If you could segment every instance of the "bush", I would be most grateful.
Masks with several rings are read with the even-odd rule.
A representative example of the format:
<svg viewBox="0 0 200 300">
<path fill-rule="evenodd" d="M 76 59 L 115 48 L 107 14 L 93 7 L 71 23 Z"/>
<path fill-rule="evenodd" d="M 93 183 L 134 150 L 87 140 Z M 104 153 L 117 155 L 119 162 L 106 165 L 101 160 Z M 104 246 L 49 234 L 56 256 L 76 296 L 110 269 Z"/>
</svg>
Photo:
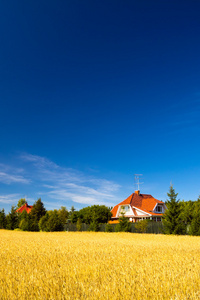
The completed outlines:
<svg viewBox="0 0 200 300">
<path fill-rule="evenodd" d="M 19 229 L 23 231 L 29 231 L 29 224 L 27 220 L 26 219 L 22 219 L 19 224 Z"/>
<path fill-rule="evenodd" d="M 138 221 L 135 225 L 136 232 L 141 233 L 146 233 L 147 231 L 149 220 L 145 219 L 147 220 L 144 220 Z"/>
<path fill-rule="evenodd" d="M 82 223 L 80 218 L 78 218 L 76 226 L 77 230 L 77 231 L 81 231 L 82 227 Z"/>
<path fill-rule="evenodd" d="M 119 222 L 116 226 L 115 231 L 118 232 L 131 232 L 131 223 L 130 223 L 128 218 L 123 215 L 121 215 L 123 216 L 119 218 Z"/>
<path fill-rule="evenodd" d="M 57 211 L 55 209 L 51 214 L 47 222 L 47 227 L 48 231 L 63 231 L 63 225 L 60 219 Z"/>
<path fill-rule="evenodd" d="M 56 210 L 52 211 L 48 211 L 40 220 L 39 223 L 39 227 L 41 231 L 53 232 L 54 231 L 63 231 L 63 226 L 62 222 L 59 217 L 58 211 Z"/>
<path fill-rule="evenodd" d="M 113 232 L 113 228 L 111 224 L 107 223 L 109 224 L 106 224 L 105 231 L 106 232 Z"/>
<path fill-rule="evenodd" d="M 39 223 L 39 227 L 40 231 L 50 231 L 48 229 L 47 222 L 49 218 L 49 216 L 47 212 L 40 220 Z"/>
<path fill-rule="evenodd" d="M 99 227 L 99 223 L 97 221 L 93 221 L 90 225 L 88 230 L 91 231 L 93 231 L 98 232 L 100 228 Z"/>
</svg>

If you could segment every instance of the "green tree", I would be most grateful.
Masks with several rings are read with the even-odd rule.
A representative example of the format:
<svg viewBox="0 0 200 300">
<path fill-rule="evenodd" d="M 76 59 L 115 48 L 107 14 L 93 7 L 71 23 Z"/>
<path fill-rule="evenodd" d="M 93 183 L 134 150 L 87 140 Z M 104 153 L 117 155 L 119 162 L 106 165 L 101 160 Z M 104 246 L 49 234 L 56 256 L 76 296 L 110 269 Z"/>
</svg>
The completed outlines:
<svg viewBox="0 0 200 300">
<path fill-rule="evenodd" d="M 73 207 L 75 206 L 72 206 L 69 212 L 69 217 L 71 217 L 71 215 L 77 210 Z"/>
<path fill-rule="evenodd" d="M 78 218 L 76 225 L 77 231 L 81 231 L 82 227 L 82 223 L 80 218 Z"/>
<path fill-rule="evenodd" d="M 47 227 L 48 231 L 63 231 L 63 225 L 59 217 L 58 211 L 57 210 L 53 210 L 53 211 L 48 212 L 49 217 L 47 221 Z"/>
<path fill-rule="evenodd" d="M 180 201 L 181 211 L 181 219 L 187 230 L 190 226 L 193 219 L 193 217 L 195 209 L 195 201 L 188 200 L 190 201 Z"/>
<path fill-rule="evenodd" d="M 199 236 L 200 234 L 200 196 L 196 202 L 195 201 L 194 208 L 193 219 L 192 219 L 190 228 L 189 233 L 192 235 Z"/>
<path fill-rule="evenodd" d="M 41 220 L 39 219 L 46 214 L 46 208 L 45 210 L 44 205 L 42 201 L 41 202 L 41 198 L 40 198 L 36 201 L 35 202 L 30 213 L 30 215 L 32 218 L 37 220 L 37 221 Z"/>
<path fill-rule="evenodd" d="M 42 231 L 52 232 L 55 231 L 63 231 L 63 225 L 60 219 L 59 214 L 57 209 L 49 211 L 41 218 L 40 217 L 39 225 L 39 229 Z"/>
<path fill-rule="evenodd" d="M 113 232 L 113 226 L 111 224 L 107 223 L 105 228 L 105 232 Z"/>
<path fill-rule="evenodd" d="M 167 208 L 163 216 L 164 233 L 169 234 L 184 234 L 186 230 L 186 228 L 183 223 L 181 213 L 182 213 L 181 209 L 181 205 L 177 199 L 177 197 L 178 193 L 175 193 L 175 190 L 171 184 L 169 191 L 169 193 L 167 193 L 169 199 L 167 200 L 166 204 Z"/>
<path fill-rule="evenodd" d="M 90 224 L 88 231 L 93 231 L 98 232 L 100 228 L 99 223 L 98 224 L 97 220 L 93 220 Z"/>
<path fill-rule="evenodd" d="M 18 215 L 19 221 L 19 228 L 24 231 L 30 231 L 31 229 L 31 220 L 30 216 L 26 211 L 25 209 L 23 212 Z"/>
<path fill-rule="evenodd" d="M 21 198 L 21 200 L 20 198 L 17 205 L 17 209 L 24 205 L 26 203 L 26 199 L 25 198 Z"/>
<path fill-rule="evenodd" d="M 79 212 L 78 211 L 74 211 L 71 215 L 70 221 L 72 222 L 70 223 L 75 223 L 73 224 L 77 223 L 77 222 L 79 218 Z"/>
<path fill-rule="evenodd" d="M 121 217 L 119 219 L 119 223 L 116 225 L 115 230 L 117 232 L 131 232 L 131 223 L 130 223 L 128 218 L 124 216 L 124 213 L 121 213 Z"/>
<path fill-rule="evenodd" d="M 5 229 L 6 227 L 6 217 L 4 209 L 3 209 L 1 210 L 0 211 L 0 229 Z"/>
<path fill-rule="evenodd" d="M 68 219 L 69 215 L 69 213 L 67 209 L 65 208 L 67 207 L 62 206 L 61 207 L 58 211 L 59 217 L 63 225 L 63 227 L 66 223 Z"/>
<path fill-rule="evenodd" d="M 49 216 L 48 211 L 44 216 L 40 218 L 39 225 L 39 229 L 42 231 L 49 231 L 48 226 L 48 222 Z"/>
<path fill-rule="evenodd" d="M 79 216 L 81 219 L 83 223 L 90 224 L 93 222 L 102 223 L 107 223 L 111 218 L 112 214 L 109 208 L 103 205 L 94 205 L 92 206 L 86 207 L 80 210 L 79 212 Z"/>
<path fill-rule="evenodd" d="M 145 219 L 147 220 L 142 220 L 135 223 L 135 226 L 136 232 L 141 233 L 146 233 L 147 231 L 149 220 Z"/>
<path fill-rule="evenodd" d="M 10 230 L 13 230 L 17 228 L 18 226 L 18 213 L 16 212 L 16 208 L 17 207 L 13 206 L 12 205 L 11 210 L 6 217 L 6 228 Z"/>
<path fill-rule="evenodd" d="M 34 204 L 30 213 L 30 230 L 33 231 L 39 231 L 39 222 L 40 218 L 46 214 L 46 208 L 45 210 L 44 205 L 40 197 Z"/>
</svg>

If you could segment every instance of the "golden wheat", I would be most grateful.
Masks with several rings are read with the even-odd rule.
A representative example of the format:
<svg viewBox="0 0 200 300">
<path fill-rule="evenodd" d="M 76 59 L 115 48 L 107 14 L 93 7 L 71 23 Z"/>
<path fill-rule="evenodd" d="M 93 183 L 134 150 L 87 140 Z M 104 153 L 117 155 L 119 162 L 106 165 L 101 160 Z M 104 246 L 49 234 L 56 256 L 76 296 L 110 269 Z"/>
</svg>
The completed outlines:
<svg viewBox="0 0 200 300">
<path fill-rule="evenodd" d="M 0 230 L 0 299 L 99 299 L 200 299 L 200 237 L 134 234 L 124 233 L 94 233 L 90 232 L 34 233 Z"/>
</svg>

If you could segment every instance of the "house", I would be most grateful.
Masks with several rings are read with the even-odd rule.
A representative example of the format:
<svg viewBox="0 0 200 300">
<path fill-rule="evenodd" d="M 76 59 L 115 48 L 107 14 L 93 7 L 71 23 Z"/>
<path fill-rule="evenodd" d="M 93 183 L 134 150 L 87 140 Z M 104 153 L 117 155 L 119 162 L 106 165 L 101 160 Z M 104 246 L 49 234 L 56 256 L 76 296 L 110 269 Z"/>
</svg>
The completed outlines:
<svg viewBox="0 0 200 300">
<path fill-rule="evenodd" d="M 150 195 L 148 194 L 140 194 L 140 190 L 137 190 L 126 199 L 117 205 L 113 207 L 114 208 L 110 211 L 112 212 L 112 217 L 110 223 L 118 223 L 118 221 L 119 217 L 123 215 L 128 218 L 130 222 L 136 222 L 141 220 L 148 219 L 158 222 L 161 221 L 164 211 L 165 213 L 166 205 L 161 201 L 156 199 Z"/>
<path fill-rule="evenodd" d="M 22 213 L 25 209 L 27 213 L 30 213 L 33 206 L 27 204 L 27 201 L 26 203 L 16 210 L 16 212 L 21 213 Z"/>
</svg>

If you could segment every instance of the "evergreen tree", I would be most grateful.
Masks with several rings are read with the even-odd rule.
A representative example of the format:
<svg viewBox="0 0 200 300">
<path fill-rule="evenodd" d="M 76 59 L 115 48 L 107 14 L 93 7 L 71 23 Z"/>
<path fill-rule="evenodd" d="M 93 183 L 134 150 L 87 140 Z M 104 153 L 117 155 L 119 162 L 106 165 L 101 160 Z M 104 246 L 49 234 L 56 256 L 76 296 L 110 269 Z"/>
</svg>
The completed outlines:
<svg viewBox="0 0 200 300">
<path fill-rule="evenodd" d="M 191 221 L 192 223 L 195 207 L 195 201 L 188 200 L 190 201 L 181 201 L 179 202 L 181 207 L 181 218 L 186 227 L 189 225 L 191 225 Z"/>
<path fill-rule="evenodd" d="M 195 201 L 194 207 L 194 211 L 193 218 L 191 222 L 190 231 L 189 231 L 191 235 L 199 236 L 200 234 L 200 196 L 196 202 Z"/>
<path fill-rule="evenodd" d="M 39 224 L 39 229 L 42 231 L 48 231 L 48 226 L 47 221 L 48 223 L 49 216 L 48 212 L 40 219 Z"/>
<path fill-rule="evenodd" d="M 66 223 L 68 219 L 69 215 L 69 213 L 67 209 L 65 208 L 67 207 L 62 206 L 61 207 L 58 211 L 59 217 L 63 225 L 63 227 Z"/>
<path fill-rule="evenodd" d="M 76 209 L 75 210 L 74 206 L 72 206 L 69 213 L 69 217 L 72 217 L 70 216 L 74 213 Z"/>
<path fill-rule="evenodd" d="M 56 231 L 63 231 L 63 225 L 60 219 L 59 214 L 57 210 L 52 210 L 54 211 L 49 211 L 40 219 L 39 224 L 39 229 L 43 231 L 51 232 Z"/>
<path fill-rule="evenodd" d="M 56 210 L 48 212 L 49 218 L 48 218 L 46 226 L 47 226 L 47 231 L 63 231 L 63 225 L 59 217 L 58 211 Z"/>
<path fill-rule="evenodd" d="M 25 209 L 23 212 L 19 214 L 19 228 L 24 231 L 31 231 L 31 218 L 30 216 L 26 211 Z"/>
<path fill-rule="evenodd" d="M 25 198 L 21 198 L 21 200 L 20 198 L 17 205 L 17 209 L 24 205 L 26 203 L 26 199 Z"/>
<path fill-rule="evenodd" d="M 6 217 L 4 209 L 3 209 L 1 210 L 0 211 L 0 229 L 5 229 L 6 227 Z"/>
<path fill-rule="evenodd" d="M 41 220 L 39 219 L 46 214 L 46 208 L 45 210 L 44 205 L 42 201 L 41 202 L 41 198 L 39 198 L 34 204 L 30 213 L 30 214 L 32 218 L 37 220 L 37 221 Z"/>
<path fill-rule="evenodd" d="M 82 227 L 82 223 L 80 218 L 78 218 L 76 225 L 77 231 L 81 231 Z"/>
<path fill-rule="evenodd" d="M 121 217 L 119 219 L 119 223 L 116 225 L 115 230 L 117 232 L 131 232 L 131 223 L 130 223 L 128 218 L 124 216 L 124 213 L 121 213 Z"/>
<path fill-rule="evenodd" d="M 17 228 L 18 226 L 18 215 L 16 211 L 16 209 L 13 205 L 11 208 L 11 210 L 7 216 L 6 217 L 6 228 L 10 230 L 13 230 Z"/>
<path fill-rule="evenodd" d="M 163 216 L 164 233 L 169 234 L 184 234 L 186 230 L 186 226 L 185 228 L 183 221 L 182 223 L 181 208 L 181 206 L 177 197 L 178 193 L 175 193 L 175 190 L 171 184 L 169 191 L 169 193 L 167 193 L 169 199 L 167 200 L 166 204 L 167 208 Z"/>
<path fill-rule="evenodd" d="M 45 215 L 46 211 L 46 208 L 45 210 L 44 205 L 40 197 L 34 204 L 31 211 L 29 215 L 30 215 L 30 231 L 39 231 L 39 221 L 41 218 L 41 217 Z"/>
</svg>

